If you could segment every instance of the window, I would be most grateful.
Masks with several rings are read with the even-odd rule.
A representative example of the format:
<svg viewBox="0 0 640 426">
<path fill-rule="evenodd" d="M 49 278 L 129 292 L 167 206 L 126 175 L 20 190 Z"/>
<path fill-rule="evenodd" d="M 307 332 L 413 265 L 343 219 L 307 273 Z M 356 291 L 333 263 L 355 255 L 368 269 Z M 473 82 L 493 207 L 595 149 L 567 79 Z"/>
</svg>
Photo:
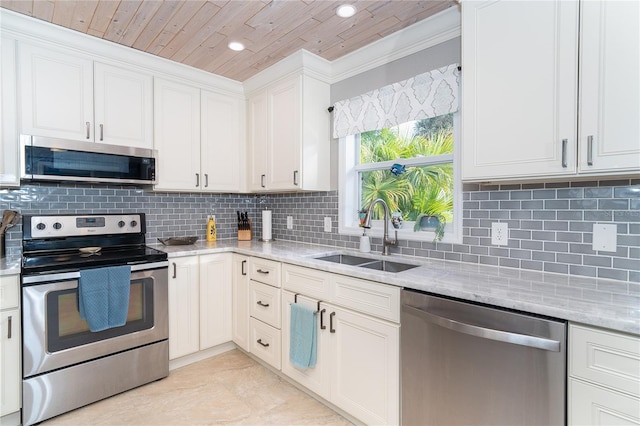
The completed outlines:
<svg viewBox="0 0 640 426">
<path fill-rule="evenodd" d="M 399 239 L 433 241 L 441 229 L 443 242 L 458 242 L 462 241 L 461 228 L 461 193 L 455 158 L 457 154 L 455 147 L 458 113 L 451 113 L 431 118 L 404 123 L 394 127 L 366 132 L 341 138 L 340 174 L 340 234 L 361 235 L 364 229 L 359 226 L 364 212 L 375 199 L 380 198 L 386 202 L 392 214 L 392 222 L 389 226 L 390 231 L 397 230 Z M 366 231 L 368 235 L 381 236 L 383 225 L 383 207 L 378 203 L 372 213 L 372 229 Z"/>
</svg>

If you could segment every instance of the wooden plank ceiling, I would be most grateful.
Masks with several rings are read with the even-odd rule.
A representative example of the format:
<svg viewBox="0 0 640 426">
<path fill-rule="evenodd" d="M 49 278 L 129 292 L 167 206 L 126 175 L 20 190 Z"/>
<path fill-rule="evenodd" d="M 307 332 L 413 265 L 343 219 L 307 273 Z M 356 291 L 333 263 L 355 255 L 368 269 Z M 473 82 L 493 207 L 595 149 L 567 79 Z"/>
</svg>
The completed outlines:
<svg viewBox="0 0 640 426">
<path fill-rule="evenodd" d="M 400 0 L 387 1 L 273 0 L 209 0 L 0 0 L 0 7 L 185 64 L 239 81 L 243 81 L 300 49 L 305 49 L 328 60 L 336 59 L 443 10 L 454 4 L 452 0 L 430 0 L 422 1 Z M 337 6 L 346 2 L 353 4 L 358 12 L 351 18 L 340 18 L 335 13 Z M 230 51 L 227 46 L 229 41 L 241 41 L 247 48 L 241 52 Z"/>
</svg>

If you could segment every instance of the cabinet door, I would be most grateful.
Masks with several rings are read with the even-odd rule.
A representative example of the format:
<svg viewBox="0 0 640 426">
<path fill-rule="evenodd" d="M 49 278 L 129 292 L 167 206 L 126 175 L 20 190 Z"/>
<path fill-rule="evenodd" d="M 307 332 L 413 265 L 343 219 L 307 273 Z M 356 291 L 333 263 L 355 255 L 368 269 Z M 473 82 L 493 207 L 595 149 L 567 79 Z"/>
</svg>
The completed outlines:
<svg viewBox="0 0 640 426">
<path fill-rule="evenodd" d="M 200 274 L 200 350 L 215 346 L 232 340 L 231 333 L 231 311 L 232 307 L 231 288 L 231 253 L 202 255 L 199 260 Z"/>
<path fill-rule="evenodd" d="M 19 186 L 18 149 L 17 114 L 16 83 L 16 63 L 15 59 L 16 49 L 16 41 L 2 33 L 0 40 L 0 152 L 2 152 L 2 158 L 0 158 L 0 186 Z"/>
<path fill-rule="evenodd" d="M 577 106 L 578 2 L 558 0 L 542 2 L 536 1 L 502 1 L 462 2 L 462 5 L 462 176 L 464 180 L 482 180 L 574 174 L 576 170 L 577 127 Z"/>
<path fill-rule="evenodd" d="M 95 63 L 94 95 L 95 109 L 96 141 L 111 144 L 152 149 L 153 145 L 153 112 L 152 76 L 138 72 L 100 63 Z"/>
<path fill-rule="evenodd" d="M 267 187 L 266 183 L 267 175 L 267 134 L 268 130 L 267 117 L 267 97 L 265 92 L 262 92 L 257 95 L 251 97 L 248 101 L 247 109 L 248 125 L 247 129 L 249 149 L 249 189 L 256 191 L 265 190 Z"/>
<path fill-rule="evenodd" d="M 94 141 L 93 108 L 93 61 L 77 55 L 72 55 L 47 47 L 38 47 L 25 44 L 18 45 L 20 117 L 20 130 L 22 134 L 86 141 Z"/>
<path fill-rule="evenodd" d="M 21 385 L 22 380 L 21 373 L 20 352 L 21 348 L 20 339 L 20 313 L 18 309 L 4 310 L 0 315 L 0 416 L 6 415 L 20 410 L 21 406 Z"/>
<path fill-rule="evenodd" d="M 332 374 L 331 379 L 331 402 L 367 424 L 383 424 L 390 425 L 399 423 L 399 326 L 347 310 L 327 305 L 328 327 L 324 332 L 329 332 Z"/>
<path fill-rule="evenodd" d="M 244 151 L 244 144 L 242 138 L 243 133 L 242 128 L 244 124 L 242 102 L 236 98 L 211 92 L 201 91 L 201 163 L 200 168 L 203 180 L 202 187 L 203 191 L 219 191 L 238 192 L 241 188 L 241 175 L 245 173 L 244 158 L 240 156 Z"/>
<path fill-rule="evenodd" d="M 569 379 L 568 390 L 568 425 L 583 426 L 589 425 L 600 426 L 621 425 L 640 426 L 640 400 L 635 397 L 574 379 Z"/>
<path fill-rule="evenodd" d="M 249 288 L 248 265 L 248 257 L 234 254 L 232 264 L 232 313 L 233 317 L 232 322 L 232 336 L 234 343 L 245 351 L 249 351 Z"/>
<path fill-rule="evenodd" d="M 637 122 L 640 115 L 640 29 L 639 21 L 640 2 L 608 1 L 584 1 L 582 5 L 581 45 L 580 142 L 580 153 L 579 160 L 581 172 L 627 172 L 640 170 L 640 127 Z"/>
<path fill-rule="evenodd" d="M 179 83 L 158 79 L 154 79 L 154 147 L 158 151 L 157 178 L 158 183 L 154 189 L 167 190 L 182 190 L 189 191 L 200 190 L 202 185 L 202 177 L 200 173 L 200 89 Z"/>
<path fill-rule="evenodd" d="M 317 346 L 317 358 L 316 365 L 312 368 L 300 369 L 292 364 L 289 357 L 290 350 L 291 328 L 291 304 L 294 303 L 294 293 L 284 291 L 282 294 L 282 372 L 308 389 L 314 392 L 325 399 L 329 400 L 330 396 L 330 382 L 331 376 L 328 368 L 330 364 L 330 359 L 327 350 L 329 342 L 326 340 L 328 336 L 328 328 L 322 331 L 321 326 L 327 324 L 321 324 L 320 315 L 318 312 Z M 297 302 L 315 310 L 317 309 L 317 300 L 312 299 L 302 296 L 298 296 Z M 326 308 L 322 307 L 325 311 L 322 315 L 324 319 L 327 319 Z"/>
<path fill-rule="evenodd" d="M 200 297 L 199 288 L 199 269 L 197 256 L 170 259 L 169 266 L 169 358 L 173 359 L 199 351 L 199 301 Z"/>
<path fill-rule="evenodd" d="M 298 189 L 300 181 L 300 163 L 301 127 L 301 77 L 296 78 L 276 85 L 268 90 L 269 131 L 267 159 L 267 186 L 268 190 Z"/>
</svg>

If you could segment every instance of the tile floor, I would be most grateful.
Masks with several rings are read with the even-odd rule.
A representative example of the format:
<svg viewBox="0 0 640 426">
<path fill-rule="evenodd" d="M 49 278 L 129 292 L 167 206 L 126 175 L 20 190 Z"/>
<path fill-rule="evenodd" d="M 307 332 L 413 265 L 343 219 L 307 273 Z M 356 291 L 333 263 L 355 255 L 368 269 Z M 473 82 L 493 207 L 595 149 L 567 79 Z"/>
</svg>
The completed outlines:
<svg viewBox="0 0 640 426">
<path fill-rule="evenodd" d="M 349 421 L 285 381 L 238 350 L 233 351 L 171 371 L 170 376 L 164 379 L 129 391 L 40 423 L 45 426 L 64 425 L 217 425 L 227 424 L 248 425 L 352 425 Z"/>
</svg>

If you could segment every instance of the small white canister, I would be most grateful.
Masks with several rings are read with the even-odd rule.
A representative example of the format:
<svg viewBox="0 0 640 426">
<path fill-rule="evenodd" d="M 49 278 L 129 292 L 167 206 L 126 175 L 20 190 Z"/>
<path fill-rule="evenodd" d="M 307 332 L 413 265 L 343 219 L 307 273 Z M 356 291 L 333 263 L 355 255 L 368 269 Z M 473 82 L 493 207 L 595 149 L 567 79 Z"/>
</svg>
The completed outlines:
<svg viewBox="0 0 640 426">
<path fill-rule="evenodd" d="M 360 247 L 360 252 L 367 253 L 371 251 L 370 243 L 370 239 L 369 236 L 364 235 L 360 237 L 360 244 L 359 249 Z"/>
</svg>

